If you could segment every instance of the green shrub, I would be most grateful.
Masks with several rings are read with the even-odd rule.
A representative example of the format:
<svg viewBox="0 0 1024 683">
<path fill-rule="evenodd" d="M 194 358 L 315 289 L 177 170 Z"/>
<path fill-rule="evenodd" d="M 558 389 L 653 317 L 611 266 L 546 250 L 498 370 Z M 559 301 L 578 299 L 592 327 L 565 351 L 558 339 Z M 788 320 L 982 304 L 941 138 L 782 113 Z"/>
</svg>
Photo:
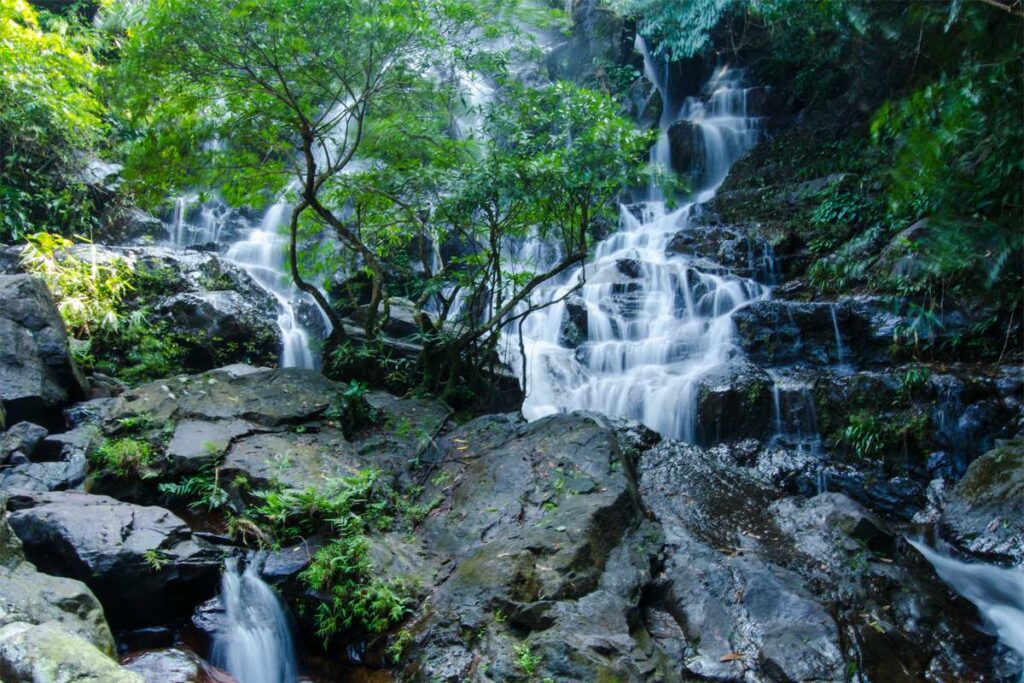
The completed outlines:
<svg viewBox="0 0 1024 683">
<path fill-rule="evenodd" d="M 137 438 L 126 437 L 105 440 L 90 456 L 90 460 L 93 465 L 123 478 L 133 475 L 143 478 L 148 478 L 155 475 L 149 469 L 155 459 L 155 455 L 151 446 L 148 442 Z"/>
<path fill-rule="evenodd" d="M 370 634 L 381 634 L 398 623 L 406 615 L 410 600 L 408 588 L 401 581 L 383 579 L 374 575 L 374 566 L 368 554 L 372 543 L 365 535 L 356 534 L 336 540 L 318 551 L 309 567 L 299 576 L 311 589 L 330 595 L 329 599 L 318 605 L 314 615 L 317 635 L 326 643 L 337 634 L 352 630 Z"/>
</svg>

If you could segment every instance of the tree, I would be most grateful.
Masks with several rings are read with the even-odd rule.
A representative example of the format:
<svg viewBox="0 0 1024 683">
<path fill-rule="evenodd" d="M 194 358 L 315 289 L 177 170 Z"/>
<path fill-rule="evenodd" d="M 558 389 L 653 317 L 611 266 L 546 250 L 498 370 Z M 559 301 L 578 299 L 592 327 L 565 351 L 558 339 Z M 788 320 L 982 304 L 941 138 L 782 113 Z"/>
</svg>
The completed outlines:
<svg viewBox="0 0 1024 683">
<path fill-rule="evenodd" d="M 88 195 L 69 177 L 87 151 L 101 137 L 103 108 L 92 93 L 98 68 L 92 56 L 89 37 L 73 30 L 68 21 L 47 15 L 41 18 L 25 0 L 0 0 L 0 237 L 18 238 L 37 229 L 73 231 L 83 229 L 89 216 Z"/>
<path fill-rule="evenodd" d="M 166 196 L 169 190 L 184 184 L 217 189 L 231 202 L 261 206 L 287 192 L 294 202 L 289 223 L 291 275 L 297 287 L 312 296 L 333 324 L 335 336 L 345 336 L 342 321 L 318 288 L 301 276 L 297 251 L 300 223 L 308 220 L 330 229 L 372 275 L 373 293 L 364 326 L 372 334 L 375 314 L 383 293 L 386 266 L 342 206 L 328 202 L 332 188 L 357 156 L 375 112 L 424 85 L 421 72 L 453 73 L 452 62 L 466 56 L 465 44 L 450 50 L 451 38 L 464 34 L 478 14 L 474 3 L 448 0 L 152 0 L 125 53 L 121 81 L 136 135 L 130 146 L 130 171 L 147 185 L 150 199 Z"/>
<path fill-rule="evenodd" d="M 508 84 L 501 101 L 488 109 L 484 118 L 485 148 L 481 156 L 450 172 L 432 218 L 438 239 L 459 245 L 461 253 L 432 276 L 417 302 L 417 315 L 425 332 L 441 330 L 425 353 L 425 376 L 446 382 L 450 391 L 494 358 L 501 332 L 515 330 L 515 323 L 547 303 L 530 300 L 535 289 L 586 260 L 589 239 L 615 212 L 614 200 L 624 188 L 636 183 L 646 169 L 644 152 L 654 140 L 620 115 L 616 102 L 604 95 L 563 83 L 538 89 Z M 440 300 L 438 320 L 430 324 L 422 311 L 433 296 Z M 543 249 L 543 253 L 522 248 L 525 243 Z"/>
</svg>

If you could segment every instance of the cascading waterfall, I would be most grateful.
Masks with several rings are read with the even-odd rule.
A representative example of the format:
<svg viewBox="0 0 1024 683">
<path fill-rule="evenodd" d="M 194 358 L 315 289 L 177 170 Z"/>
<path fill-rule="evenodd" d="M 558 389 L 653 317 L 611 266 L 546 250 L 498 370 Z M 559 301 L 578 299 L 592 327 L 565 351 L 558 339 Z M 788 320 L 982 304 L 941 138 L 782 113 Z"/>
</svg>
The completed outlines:
<svg viewBox="0 0 1024 683">
<path fill-rule="evenodd" d="M 277 322 L 282 338 L 281 367 L 317 368 L 317 360 L 311 349 L 309 332 L 302 326 L 297 314 L 297 303 L 301 296 L 286 273 L 286 250 L 289 240 L 278 232 L 278 228 L 286 219 L 288 204 L 276 203 L 266 211 L 259 227 L 249 230 L 245 238 L 232 244 L 226 253 L 226 258 L 244 269 L 258 284 L 275 297 L 279 307 Z"/>
<path fill-rule="evenodd" d="M 310 332 L 303 327 L 298 315 L 298 305 L 309 297 L 294 287 L 287 273 L 286 249 L 288 241 L 278 230 L 286 223 L 289 206 L 280 201 L 267 209 L 257 226 L 245 225 L 239 238 L 227 244 L 225 258 L 247 272 L 257 284 L 274 297 L 278 304 L 277 324 L 283 340 L 279 364 L 284 367 L 318 368 L 318 359 L 312 350 Z M 175 248 L 182 249 L 201 244 L 213 243 L 222 248 L 224 230 L 229 220 L 243 221 L 223 202 L 212 200 L 202 204 L 196 211 L 194 196 L 176 199 L 174 211 L 169 229 L 171 242 Z M 329 328 L 329 322 L 324 318 L 324 325 Z"/>
<path fill-rule="evenodd" d="M 298 679 L 297 663 L 288 615 L 280 598 L 259 576 L 260 557 L 252 555 L 245 570 L 240 572 L 237 558 L 228 559 L 222 581 L 221 599 L 225 612 L 225 627 L 215 638 L 212 655 L 213 663 L 228 672 L 240 683 L 296 683 Z"/>
<path fill-rule="evenodd" d="M 939 577 L 953 590 L 974 604 L 985 621 L 1004 645 L 1015 652 L 1024 663 L 1024 572 L 985 564 L 971 564 L 941 554 L 920 542 L 908 539 L 909 543 L 931 563 Z"/>
<path fill-rule="evenodd" d="M 528 316 L 522 324 L 527 396 L 522 411 L 529 420 L 557 412 L 580 409 L 636 419 L 667 436 L 692 441 L 695 437 L 696 394 L 700 379 L 734 355 L 732 312 L 749 303 L 769 296 L 770 289 L 753 280 L 726 273 L 694 257 L 667 253 L 670 238 L 689 227 L 701 204 L 712 197 L 734 161 L 757 142 L 758 119 L 748 116 L 740 73 L 723 66 L 715 71 L 701 98 L 688 98 L 681 107 L 662 115 L 660 140 L 652 151 L 652 161 L 666 167 L 670 161 L 669 126 L 682 119 L 691 123 L 706 152 L 702 184 L 690 203 L 671 211 L 654 188 L 648 202 L 632 207 L 622 207 L 620 229 L 596 246 L 591 262 L 535 293 L 533 304 L 550 304 Z M 671 99 L 665 72 L 639 39 L 638 48 L 644 57 L 646 75 L 661 93 L 668 109 Z M 566 320 L 585 319 L 585 340 L 575 348 L 565 342 L 563 331 Z M 506 345 L 506 358 L 515 369 L 522 366 L 517 334 L 513 330 Z"/>
</svg>

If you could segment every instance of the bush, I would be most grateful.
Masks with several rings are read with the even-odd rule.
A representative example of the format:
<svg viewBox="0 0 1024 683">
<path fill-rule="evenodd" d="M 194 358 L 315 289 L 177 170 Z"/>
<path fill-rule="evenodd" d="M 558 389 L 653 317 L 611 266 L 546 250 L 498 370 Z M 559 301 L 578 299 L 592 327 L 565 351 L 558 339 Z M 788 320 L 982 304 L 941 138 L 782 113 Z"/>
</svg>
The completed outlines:
<svg viewBox="0 0 1024 683">
<path fill-rule="evenodd" d="M 98 67 L 91 53 L 92 40 L 89 32 L 70 24 L 68 19 L 39 14 L 24 0 L 3 0 L 0 4 L 0 63 L 4 72 L 0 82 L 0 239 L 16 240 L 27 234 L 41 229 L 65 232 L 85 232 L 92 227 L 92 200 L 83 184 L 72 179 L 74 171 L 91 147 L 102 135 L 103 108 L 93 93 Z"/>
</svg>

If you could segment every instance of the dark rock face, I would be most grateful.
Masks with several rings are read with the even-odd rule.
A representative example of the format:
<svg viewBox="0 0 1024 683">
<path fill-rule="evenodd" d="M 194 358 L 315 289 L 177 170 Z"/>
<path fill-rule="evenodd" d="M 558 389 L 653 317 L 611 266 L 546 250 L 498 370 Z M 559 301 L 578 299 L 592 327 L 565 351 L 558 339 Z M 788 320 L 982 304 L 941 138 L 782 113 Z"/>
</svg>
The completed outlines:
<svg viewBox="0 0 1024 683">
<path fill-rule="evenodd" d="M 1017 565 L 1024 564 L 1024 440 L 1019 438 L 999 443 L 994 449 L 973 462 L 946 500 L 940 521 L 940 528 L 944 536 L 962 551 L 989 561 L 1011 562 Z"/>
<path fill-rule="evenodd" d="M 46 425 L 59 423 L 59 408 L 64 404 L 81 396 L 87 384 L 70 354 L 65 326 L 45 284 L 39 279 L 25 275 L 0 275 L 0 391 L 7 422 L 11 424 L 26 420 Z"/>
<path fill-rule="evenodd" d="M 772 380 L 763 370 L 742 359 L 736 359 L 716 368 L 699 379 L 697 389 L 697 421 L 695 433 L 698 443 L 709 444 L 746 438 L 768 436 L 772 412 Z"/>
<path fill-rule="evenodd" d="M 162 301 L 156 310 L 168 318 L 176 332 L 203 340 L 190 349 L 190 364 L 199 367 L 212 367 L 218 361 L 211 351 L 216 347 L 233 345 L 238 348 L 238 358 L 258 363 L 273 363 L 277 358 L 280 346 L 278 328 L 267 315 L 267 310 L 258 303 L 247 299 L 235 291 L 205 291 L 207 292 L 177 294 Z"/>
<path fill-rule="evenodd" d="M 188 525 L 167 510 L 122 503 L 108 497 L 66 492 L 17 495 L 11 499 L 9 521 L 25 548 L 26 555 L 45 571 L 82 580 L 93 589 L 107 608 L 109 618 L 119 626 L 143 626 L 167 621 L 176 616 L 184 616 L 200 598 L 213 592 L 222 560 L 221 554 L 206 543 L 193 538 Z"/>
<path fill-rule="evenodd" d="M 486 660 L 492 675 L 505 680 L 518 675 L 515 656 L 502 633 L 507 629 L 537 630 L 529 642 L 545 661 L 538 673 L 564 680 L 596 680 L 609 673 L 634 679 L 639 671 L 628 655 L 634 646 L 629 634 L 629 618 L 648 572 L 647 561 L 629 551 L 644 538 L 635 534 L 640 515 L 630 485 L 631 452 L 621 445 L 615 433 L 590 416 L 574 415 L 524 424 L 517 418 L 505 415 L 482 418 L 451 434 L 446 444 L 470 444 L 461 454 L 465 462 L 443 465 L 446 498 L 442 511 L 424 522 L 422 536 L 425 551 L 434 558 L 453 558 L 431 599 L 432 614 L 417 636 L 415 680 L 465 680 Z M 462 633 L 478 633 L 477 643 L 462 639 Z"/>
<path fill-rule="evenodd" d="M 6 432 L 0 433 L 0 466 L 13 457 L 27 459 L 32 455 L 39 444 L 48 434 L 46 429 L 38 425 L 28 422 L 19 422 L 9 428 Z"/>
</svg>

